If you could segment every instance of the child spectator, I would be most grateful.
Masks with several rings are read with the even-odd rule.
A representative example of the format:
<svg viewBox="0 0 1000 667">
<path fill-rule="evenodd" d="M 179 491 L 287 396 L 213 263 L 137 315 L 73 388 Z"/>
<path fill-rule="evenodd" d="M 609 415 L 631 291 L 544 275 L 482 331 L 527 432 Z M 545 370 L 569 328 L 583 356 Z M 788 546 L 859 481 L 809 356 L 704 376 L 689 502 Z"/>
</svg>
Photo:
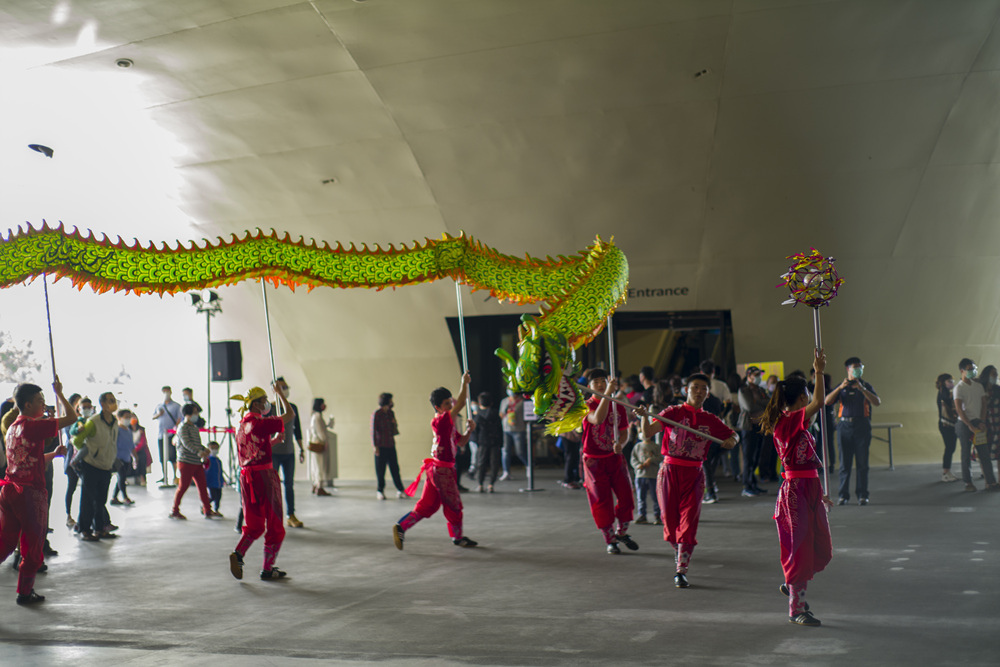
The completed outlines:
<svg viewBox="0 0 1000 667">
<path fill-rule="evenodd" d="M 217 516 L 222 516 L 219 512 L 224 483 L 221 460 L 218 457 L 220 446 L 218 442 L 213 441 L 208 443 L 208 447 L 210 453 L 204 464 L 205 470 L 206 482 L 212 503 Z"/>
<path fill-rule="evenodd" d="M 501 419 L 497 410 L 493 405 L 494 400 L 491 394 L 487 392 L 481 392 L 478 397 L 479 409 L 474 417 L 475 427 L 474 439 L 478 443 L 477 456 L 475 465 L 478 482 L 477 492 L 484 493 L 484 482 L 489 468 L 490 479 L 487 489 L 492 494 L 500 471 L 504 438 Z"/>
<path fill-rule="evenodd" d="M 456 546 L 467 548 L 475 547 L 478 543 L 463 535 L 463 506 L 460 497 L 455 469 L 455 457 L 457 450 L 467 444 L 475 424 L 469 419 L 464 433 L 460 436 L 455 428 L 454 419 L 465 406 L 471 376 L 467 372 L 462 379 L 462 387 L 456 400 L 447 388 L 439 387 L 431 392 L 430 401 L 435 411 L 431 426 L 434 438 L 431 458 L 425 459 L 416 479 L 406 491 L 409 496 L 415 492 L 421 476 L 426 472 L 427 476 L 421 497 L 412 511 L 403 516 L 393 527 L 393 537 L 396 548 L 402 551 L 405 532 L 422 519 L 431 517 L 443 504 L 443 512 L 447 521 L 449 534 Z"/>
<path fill-rule="evenodd" d="M 130 429 L 132 434 L 134 446 L 134 459 L 135 463 L 133 474 L 139 486 L 146 486 L 146 478 L 147 470 L 152 466 L 152 456 L 149 448 L 145 430 L 139 423 L 137 416 L 133 413 L 130 423 Z"/>
<path fill-rule="evenodd" d="M 810 402 L 805 380 L 790 378 L 778 383 L 761 420 L 764 433 L 772 434 L 784 471 L 785 480 L 780 488 L 774 515 L 778 530 L 781 562 L 785 581 L 779 588 L 789 599 L 789 623 L 819 627 L 820 621 L 813 616 L 805 600 L 806 584 L 828 564 L 833 554 L 827 512 L 832 503 L 823 493 L 818 471 L 822 464 L 815 451 L 815 440 L 808 428 L 809 421 L 825 403 L 825 386 L 817 382 L 815 394 Z M 822 377 L 826 360 L 822 350 L 816 350 L 814 362 L 817 377 Z"/>
<path fill-rule="evenodd" d="M 197 403 L 185 403 L 182 409 L 184 420 L 177 433 L 178 470 L 180 478 L 174 499 L 172 511 L 168 518 L 183 520 L 187 518 L 179 510 L 182 498 L 193 480 L 197 487 L 202 504 L 202 512 L 206 519 L 222 516 L 211 508 L 211 502 L 207 491 L 205 470 L 203 466 L 204 459 L 208 457 L 210 451 L 201 444 L 200 433 L 197 423 L 200 413 Z"/>
<path fill-rule="evenodd" d="M 117 457 L 114 465 L 117 470 L 117 483 L 112 494 L 111 505 L 131 505 L 135 502 L 128 495 L 126 489 L 126 479 L 131 473 L 132 467 L 131 462 L 134 445 L 130 429 L 131 413 L 126 408 L 118 411 L 117 415 L 119 426 L 117 433 Z M 118 499 L 119 493 L 123 496 L 123 501 Z"/>
<path fill-rule="evenodd" d="M 582 448 L 584 475 L 584 483 L 591 512 L 596 525 L 605 539 L 607 554 L 620 554 L 619 541 L 631 550 L 638 550 L 638 544 L 626 533 L 633 516 L 634 505 L 632 487 L 622 450 L 628 431 L 628 419 L 625 409 L 607 399 L 593 396 L 586 402 L 590 412 L 584 420 L 582 428 Z M 617 390 L 617 381 L 613 379 L 608 383 L 608 373 L 603 369 L 595 368 L 586 373 L 590 390 L 613 395 Z"/>
<path fill-rule="evenodd" d="M 635 485 L 638 514 L 635 524 L 648 524 L 646 499 L 647 494 L 651 494 L 654 513 L 654 524 L 661 524 L 661 514 L 656 491 L 656 477 L 663 457 L 653 438 L 644 438 L 634 447 L 631 458 L 631 464 L 635 473 Z"/>
</svg>

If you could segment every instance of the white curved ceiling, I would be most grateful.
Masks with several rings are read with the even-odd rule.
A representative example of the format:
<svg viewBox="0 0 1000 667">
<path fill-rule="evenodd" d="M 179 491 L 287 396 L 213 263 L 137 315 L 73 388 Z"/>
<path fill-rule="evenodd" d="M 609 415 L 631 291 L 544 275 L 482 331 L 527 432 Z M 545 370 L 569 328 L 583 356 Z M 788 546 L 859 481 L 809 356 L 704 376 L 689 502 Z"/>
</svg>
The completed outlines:
<svg viewBox="0 0 1000 667">
<path fill-rule="evenodd" d="M 807 364 L 811 334 L 809 314 L 776 308 L 782 297 L 773 288 L 789 254 L 815 246 L 836 257 L 848 284 L 824 317 L 833 366 L 850 354 L 861 354 L 886 401 L 879 418 L 905 422 L 918 459 L 936 450 L 930 383 L 962 357 L 995 355 L 997 287 L 988 269 L 997 253 L 1000 67 L 999 1 L 423 0 L 41 2 L 9 0 L 0 7 L 0 72 L 9 81 L 4 154 L 42 132 L 56 139 L 57 158 L 79 166 L 60 190 L 81 189 L 49 217 L 80 221 L 98 231 L 163 240 L 225 234 L 261 226 L 331 241 L 395 243 L 462 230 L 508 253 L 566 254 L 612 234 L 630 258 L 635 286 L 690 285 L 689 297 L 634 300 L 629 309 L 732 309 L 738 360 L 781 358 L 793 366 Z M 275 297 L 281 363 L 299 367 L 312 392 L 337 397 L 346 437 L 363 441 L 366 413 L 390 376 L 397 393 L 413 398 L 409 416 L 419 424 L 427 387 L 452 378 L 456 367 L 442 317 L 455 312 L 451 286 L 437 285 L 378 295 L 328 290 Z M 256 320 L 256 292 L 249 286 L 230 295 L 233 317 L 217 326 L 236 337 Z M 4 206 L 7 227 L 46 216 L 36 195 Z M 16 190 L 30 192 L 38 174 L 3 158 Z M 124 181 L 143 196 L 126 207 L 114 205 Z M 502 312 L 476 298 L 466 313 Z M 361 476 L 369 464 L 360 458 L 345 467 Z M 422 432 L 412 434 L 415 460 L 424 443 Z M 132 69 L 115 67 L 119 58 L 132 59 Z"/>
</svg>

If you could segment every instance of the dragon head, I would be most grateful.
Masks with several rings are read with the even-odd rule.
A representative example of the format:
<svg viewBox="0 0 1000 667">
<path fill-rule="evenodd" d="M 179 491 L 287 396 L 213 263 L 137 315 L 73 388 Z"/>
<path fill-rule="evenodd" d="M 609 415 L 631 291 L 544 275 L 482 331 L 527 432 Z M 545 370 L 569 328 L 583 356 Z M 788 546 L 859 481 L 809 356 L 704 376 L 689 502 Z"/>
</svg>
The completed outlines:
<svg viewBox="0 0 1000 667">
<path fill-rule="evenodd" d="M 519 329 L 518 360 L 502 349 L 496 350 L 496 354 L 505 363 L 502 372 L 509 388 L 517 393 L 532 394 L 537 415 L 549 422 L 546 432 L 554 435 L 571 431 L 579 427 L 588 410 L 573 377 L 579 370 L 575 357 L 575 351 L 562 334 L 543 330 L 534 316 L 524 315 Z"/>
</svg>

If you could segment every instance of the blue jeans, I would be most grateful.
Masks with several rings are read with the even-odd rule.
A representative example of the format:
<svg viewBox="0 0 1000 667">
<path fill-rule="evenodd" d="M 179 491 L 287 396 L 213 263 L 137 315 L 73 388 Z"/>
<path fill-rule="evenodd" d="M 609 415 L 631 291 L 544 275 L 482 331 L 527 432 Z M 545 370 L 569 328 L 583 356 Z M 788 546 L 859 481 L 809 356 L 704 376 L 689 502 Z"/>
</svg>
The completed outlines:
<svg viewBox="0 0 1000 667">
<path fill-rule="evenodd" d="M 850 421 L 838 420 L 837 427 L 841 461 L 840 472 L 839 497 L 845 499 L 850 500 L 850 480 L 852 469 L 852 463 L 856 462 L 857 472 L 855 490 L 858 499 L 869 499 L 868 477 L 869 473 L 869 452 L 871 440 L 871 424 L 869 418 L 856 418 Z"/>
<path fill-rule="evenodd" d="M 287 515 L 291 516 L 295 514 L 294 501 L 294 488 L 295 454 L 272 454 L 272 463 L 274 470 L 279 471 L 284 485 Z"/>
<path fill-rule="evenodd" d="M 527 459 L 527 443 L 526 432 L 504 432 L 504 445 L 502 451 L 502 468 L 505 473 L 509 473 L 510 460 L 510 456 L 514 455 L 526 465 Z"/>
<path fill-rule="evenodd" d="M 641 517 L 645 517 L 647 512 L 647 507 L 646 500 L 647 494 L 651 494 L 654 512 L 654 516 L 658 519 L 661 517 L 661 513 L 657 498 L 656 485 L 656 478 L 651 478 L 635 477 L 635 485 L 637 505 L 637 516 Z"/>
</svg>

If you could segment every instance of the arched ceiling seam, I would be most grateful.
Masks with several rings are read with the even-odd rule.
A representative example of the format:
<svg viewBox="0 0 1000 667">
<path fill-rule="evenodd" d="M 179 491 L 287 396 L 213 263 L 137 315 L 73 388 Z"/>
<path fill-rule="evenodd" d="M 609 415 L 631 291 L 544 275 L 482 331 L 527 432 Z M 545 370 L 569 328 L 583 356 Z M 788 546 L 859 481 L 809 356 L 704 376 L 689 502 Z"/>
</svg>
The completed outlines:
<svg viewBox="0 0 1000 667">
<path fill-rule="evenodd" d="M 956 105 L 962 96 L 969 78 L 985 47 L 1000 21 L 1000 10 L 997 10 L 991 28 L 986 33 L 968 67 L 964 74 L 961 85 L 959 85 L 953 98 L 950 103 L 948 112 L 944 117 L 938 128 L 933 142 L 924 162 L 920 177 L 908 203 L 906 211 L 896 232 L 896 236 L 890 257 L 897 258 L 901 240 L 910 223 L 910 219 L 917 199 L 924 190 L 928 172 L 934 157 L 939 147 L 942 135 L 954 113 Z"/>
</svg>

